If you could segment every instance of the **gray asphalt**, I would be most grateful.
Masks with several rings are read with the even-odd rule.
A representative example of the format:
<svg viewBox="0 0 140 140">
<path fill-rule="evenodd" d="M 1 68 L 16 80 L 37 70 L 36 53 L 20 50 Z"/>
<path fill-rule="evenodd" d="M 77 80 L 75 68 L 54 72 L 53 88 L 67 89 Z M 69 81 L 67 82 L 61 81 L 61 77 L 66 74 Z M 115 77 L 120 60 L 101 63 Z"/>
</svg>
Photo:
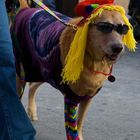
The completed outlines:
<svg viewBox="0 0 140 140">
<path fill-rule="evenodd" d="M 94 99 L 92 104 L 90 107 L 84 126 L 84 136 L 85 140 L 140 140 L 140 46 L 135 53 L 131 53 L 126 51 L 124 55 L 115 65 L 113 71 L 114 76 L 115 74 L 116 80 L 113 84 L 107 81 L 102 89 L 99 93 Z M 63 97 L 60 92 L 48 85 L 49 84 L 44 84 L 38 89 L 37 102 L 38 110 L 38 114 L 39 120 L 32 123 L 37 131 L 37 135 L 36 140 L 65 140 L 64 118 L 63 111 Z M 23 103 L 26 109 L 27 103 L 27 97 L 28 87 L 27 85 L 23 99 Z"/>
</svg>

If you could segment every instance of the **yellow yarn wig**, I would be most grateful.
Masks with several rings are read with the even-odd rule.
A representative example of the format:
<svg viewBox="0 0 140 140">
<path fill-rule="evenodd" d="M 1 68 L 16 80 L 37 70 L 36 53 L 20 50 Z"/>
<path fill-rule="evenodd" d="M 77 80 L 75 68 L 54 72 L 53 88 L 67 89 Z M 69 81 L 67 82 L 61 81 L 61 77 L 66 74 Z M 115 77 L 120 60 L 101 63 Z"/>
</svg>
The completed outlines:
<svg viewBox="0 0 140 140">
<path fill-rule="evenodd" d="M 133 29 L 127 17 L 126 17 L 124 8 L 118 5 L 109 4 L 106 4 L 102 5 L 97 8 L 85 19 L 86 21 L 83 25 L 79 26 L 77 30 L 74 38 L 70 46 L 70 49 L 67 56 L 66 57 L 65 61 L 65 65 L 61 75 L 63 79 L 62 82 L 65 83 L 75 83 L 80 77 L 80 75 L 83 69 L 83 64 L 85 52 L 85 49 L 87 41 L 87 36 L 89 25 L 93 23 L 95 18 L 101 14 L 105 10 L 113 11 L 114 10 L 120 12 L 124 21 L 127 26 L 128 24 L 129 29 L 128 33 L 125 35 L 124 36 L 123 41 L 124 43 L 130 51 L 135 51 L 136 47 L 136 42 L 133 35 Z"/>
</svg>

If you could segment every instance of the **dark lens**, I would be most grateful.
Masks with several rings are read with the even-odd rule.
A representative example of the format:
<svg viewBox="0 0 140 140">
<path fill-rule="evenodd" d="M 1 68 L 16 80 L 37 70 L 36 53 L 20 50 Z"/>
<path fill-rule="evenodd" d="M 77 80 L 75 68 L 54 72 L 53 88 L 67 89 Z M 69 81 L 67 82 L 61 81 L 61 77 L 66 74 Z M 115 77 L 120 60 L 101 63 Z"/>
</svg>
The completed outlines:
<svg viewBox="0 0 140 140">
<path fill-rule="evenodd" d="M 129 27 L 127 25 L 123 25 L 119 24 L 116 29 L 117 32 L 121 34 L 127 34 L 128 30 L 129 30 Z"/>
<path fill-rule="evenodd" d="M 114 25 L 109 23 L 99 22 L 99 23 L 95 25 L 97 25 L 97 29 L 102 32 L 105 33 L 111 33 L 114 28 Z"/>
</svg>

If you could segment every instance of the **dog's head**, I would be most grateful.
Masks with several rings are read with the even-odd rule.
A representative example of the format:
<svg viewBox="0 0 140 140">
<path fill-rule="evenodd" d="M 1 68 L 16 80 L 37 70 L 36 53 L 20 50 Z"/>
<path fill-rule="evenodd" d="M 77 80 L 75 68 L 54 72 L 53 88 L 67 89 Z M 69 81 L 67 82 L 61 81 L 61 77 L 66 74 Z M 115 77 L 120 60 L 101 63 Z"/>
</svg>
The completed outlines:
<svg viewBox="0 0 140 140">
<path fill-rule="evenodd" d="M 103 0 L 103 5 L 96 4 L 90 5 L 87 4 L 94 2 L 102 2 L 98 0 L 90 0 L 90 3 L 89 1 L 81 2 L 83 3 L 79 6 L 79 10 L 78 10 L 81 15 L 83 14 L 84 19 L 78 24 L 78 28 L 75 35 L 70 47 L 70 49 L 67 55 L 64 69 L 62 73 L 63 79 L 63 81 L 68 82 L 74 82 L 79 78 L 84 66 L 83 64 L 85 56 L 87 52 L 91 57 L 93 61 L 99 60 L 99 61 L 103 59 L 104 58 L 112 62 L 115 62 L 120 55 L 124 50 L 126 45 L 129 50 L 135 50 L 136 46 L 136 42 L 134 38 L 133 33 L 132 27 L 128 19 L 125 14 L 123 7 L 116 5 L 112 4 L 113 0 Z M 104 3 L 107 1 L 109 4 Z M 86 14 L 83 13 L 86 11 Z M 86 6 L 83 5 L 85 4 Z"/>
<path fill-rule="evenodd" d="M 94 22 L 89 25 L 88 38 L 86 49 L 91 56 L 93 56 L 95 60 L 98 59 L 100 60 L 101 59 L 105 58 L 109 60 L 110 61 L 115 62 L 120 55 L 123 53 L 126 46 L 123 41 L 124 36 L 128 33 L 129 28 L 124 21 L 120 13 L 116 11 L 110 11 L 106 10 L 102 12 L 102 14 L 95 18 Z"/>
</svg>

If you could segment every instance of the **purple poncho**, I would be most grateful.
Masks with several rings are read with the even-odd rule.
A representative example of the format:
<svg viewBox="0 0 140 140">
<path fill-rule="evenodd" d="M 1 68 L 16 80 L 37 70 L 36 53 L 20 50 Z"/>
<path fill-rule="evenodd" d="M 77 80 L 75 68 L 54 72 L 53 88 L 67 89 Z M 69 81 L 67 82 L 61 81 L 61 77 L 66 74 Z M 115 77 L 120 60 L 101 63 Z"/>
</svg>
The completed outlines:
<svg viewBox="0 0 140 140">
<path fill-rule="evenodd" d="M 31 9 L 27 8 L 22 10 L 17 14 L 13 30 L 16 36 L 18 43 L 18 49 L 14 47 L 16 59 L 16 65 L 18 74 L 20 77 L 20 67 L 19 62 L 22 62 L 25 73 L 25 80 L 31 82 L 37 82 L 42 81 L 50 83 L 52 86 L 58 89 L 63 93 L 67 93 L 67 97 L 68 96 L 77 102 L 79 102 L 84 99 L 89 98 L 88 96 L 80 97 L 73 93 L 69 86 L 65 84 L 60 84 L 62 80 L 61 74 L 62 70 L 62 66 L 60 60 L 60 55 L 59 38 L 62 32 L 65 28 L 65 26 L 49 14 L 44 11 L 44 10 L 33 8 Z M 70 18 L 58 13 L 56 13 L 60 18 L 67 21 L 71 19 Z"/>
</svg>

